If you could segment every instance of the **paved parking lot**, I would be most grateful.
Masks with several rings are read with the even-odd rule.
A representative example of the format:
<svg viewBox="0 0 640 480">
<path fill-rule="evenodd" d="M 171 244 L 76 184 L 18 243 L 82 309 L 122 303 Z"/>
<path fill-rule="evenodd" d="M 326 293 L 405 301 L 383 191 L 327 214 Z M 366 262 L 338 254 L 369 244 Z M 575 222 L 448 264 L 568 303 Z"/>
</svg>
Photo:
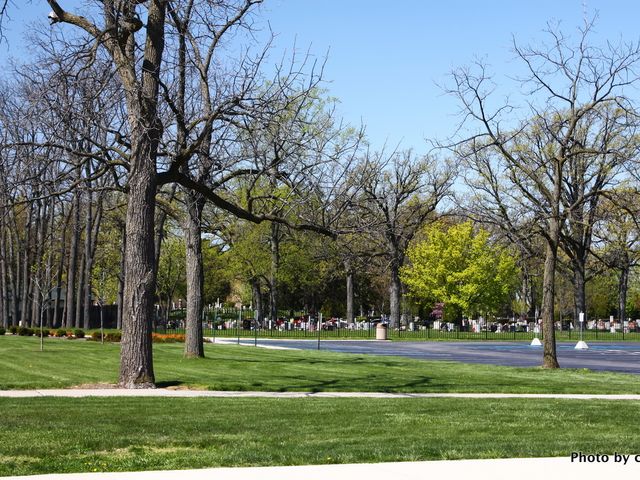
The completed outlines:
<svg viewBox="0 0 640 480">
<path fill-rule="evenodd" d="M 523 342 L 433 342 L 426 341 L 414 342 L 357 341 L 338 341 L 322 340 L 320 349 L 345 353 L 389 355 L 431 360 L 443 360 L 509 366 L 524 366 L 529 367 L 542 365 L 542 347 L 535 347 Z M 640 343 L 635 342 L 615 343 L 594 342 L 589 344 L 589 350 L 575 350 L 575 343 L 557 343 L 558 359 L 562 368 L 585 368 L 596 370 L 640 374 Z M 317 349 L 317 340 L 266 340 L 260 339 L 258 344 L 301 349 Z"/>
</svg>

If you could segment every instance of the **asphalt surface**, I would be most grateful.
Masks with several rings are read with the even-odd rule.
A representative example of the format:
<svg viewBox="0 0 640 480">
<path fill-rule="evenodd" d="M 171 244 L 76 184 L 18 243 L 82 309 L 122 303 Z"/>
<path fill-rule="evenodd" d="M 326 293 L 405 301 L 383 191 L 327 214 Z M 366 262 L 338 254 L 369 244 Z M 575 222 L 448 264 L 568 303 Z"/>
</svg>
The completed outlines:
<svg viewBox="0 0 640 480">
<path fill-rule="evenodd" d="M 506 366 L 529 367 L 540 366 L 542 362 L 542 347 L 530 346 L 528 342 L 438 342 L 420 341 L 416 342 L 362 341 L 341 341 L 321 340 L 319 349 L 343 353 L 387 355 L 429 360 L 455 361 L 467 363 L 489 364 Z M 562 368 L 585 368 L 593 370 L 640 374 L 640 343 L 636 342 L 615 343 L 595 342 L 588 342 L 589 350 L 575 350 L 575 343 L 557 343 L 558 360 Z M 259 339 L 259 345 L 265 346 L 317 350 L 317 340 L 273 340 Z"/>
</svg>

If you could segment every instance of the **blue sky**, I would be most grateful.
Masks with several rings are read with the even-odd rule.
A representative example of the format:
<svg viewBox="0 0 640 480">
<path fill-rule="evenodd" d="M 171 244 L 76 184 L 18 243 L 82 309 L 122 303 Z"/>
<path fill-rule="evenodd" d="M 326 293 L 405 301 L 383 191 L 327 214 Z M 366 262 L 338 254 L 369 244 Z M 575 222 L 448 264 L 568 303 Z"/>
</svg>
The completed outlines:
<svg viewBox="0 0 640 480">
<path fill-rule="evenodd" d="M 574 33 L 585 17 L 598 14 L 594 41 L 617 40 L 638 41 L 639 35 L 640 1 L 607 0 L 461 1 L 395 0 L 266 0 L 258 20 L 264 29 L 268 23 L 278 37 L 271 59 L 278 60 L 283 50 L 291 51 L 295 42 L 299 51 L 309 50 L 320 58 L 329 52 L 325 75 L 330 94 L 340 99 L 340 112 L 349 123 L 363 122 L 373 145 L 379 148 L 385 141 L 394 146 L 399 142 L 420 151 L 428 150 L 424 138 L 443 138 L 453 133 L 457 121 L 455 101 L 442 93 L 439 84 L 447 83 L 447 75 L 453 68 L 467 64 L 476 58 L 486 59 L 499 82 L 505 79 L 505 93 L 510 93 L 506 76 L 518 71 L 511 48 L 512 35 L 522 44 L 541 42 L 547 21 L 560 22 L 564 32 Z M 44 0 L 16 1 L 10 22 L 6 25 L 8 42 L 0 46 L 0 64 L 6 64 L 8 55 L 23 57 L 29 52 L 21 37 L 22 27 L 32 21 L 47 25 L 46 16 L 49 9 Z M 63 6 L 83 3 L 78 0 L 60 0 Z"/>
</svg>

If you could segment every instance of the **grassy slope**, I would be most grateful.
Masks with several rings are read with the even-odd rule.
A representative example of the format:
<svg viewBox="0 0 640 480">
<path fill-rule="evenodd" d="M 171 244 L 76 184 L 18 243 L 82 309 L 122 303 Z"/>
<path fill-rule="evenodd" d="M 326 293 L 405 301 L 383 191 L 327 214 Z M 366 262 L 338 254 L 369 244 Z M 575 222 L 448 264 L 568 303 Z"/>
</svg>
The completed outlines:
<svg viewBox="0 0 640 480">
<path fill-rule="evenodd" d="M 490 392 L 541 393 L 640 393 L 640 383 L 635 375 L 590 372 L 586 370 L 564 370 L 550 371 L 537 368 L 514 368 L 444 362 L 433 362 L 391 357 L 340 354 L 328 352 L 268 350 L 234 346 L 206 345 L 206 359 L 188 360 L 182 359 L 182 344 L 159 344 L 154 346 L 154 363 L 156 379 L 160 386 L 183 385 L 220 390 L 307 391 L 383 391 L 406 392 Z M 117 381 L 119 345 L 70 340 L 49 339 L 46 343 L 44 352 L 39 352 L 39 340 L 35 338 L 5 336 L 0 339 L 0 389 L 57 388 L 96 382 L 113 383 Z"/>
<path fill-rule="evenodd" d="M 371 399 L 266 399 L 52 398 L 6 399 L 0 399 L 0 475 L 63 472 L 196 468 L 216 466 L 277 465 L 425 460 L 434 459 L 567 456 L 573 451 L 609 453 L 615 452 L 636 453 L 640 450 L 640 424 L 628 420 L 640 406 L 640 402 L 620 402 L 553 400 L 407 399 L 393 400 Z"/>
</svg>

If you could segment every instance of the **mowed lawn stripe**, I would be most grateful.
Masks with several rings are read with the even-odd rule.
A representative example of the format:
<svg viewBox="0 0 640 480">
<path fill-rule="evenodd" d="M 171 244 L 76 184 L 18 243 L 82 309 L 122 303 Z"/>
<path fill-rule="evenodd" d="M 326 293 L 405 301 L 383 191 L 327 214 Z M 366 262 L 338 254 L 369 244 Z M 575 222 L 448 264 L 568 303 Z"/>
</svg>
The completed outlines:
<svg viewBox="0 0 640 480">
<path fill-rule="evenodd" d="M 68 399 L 62 398 L 30 398 L 26 399 L 0 399 L 0 475 L 62 472 L 176 469 L 224 466 L 324 464 L 480 458 L 569 456 L 572 451 L 634 453 L 640 452 L 640 424 L 630 420 L 640 407 L 640 402 L 621 402 L 567 400 L 465 399 L 307 399 L 99 398 Z"/>
<path fill-rule="evenodd" d="M 492 393 L 640 393 L 640 382 L 637 375 L 579 370 L 546 370 L 539 368 L 517 368 L 368 355 L 344 354 L 320 351 L 272 350 L 232 345 L 206 345 L 206 359 L 182 359 L 183 344 L 155 344 L 154 349 L 154 366 L 158 385 L 234 391 L 281 391 L 410 392 L 441 393 L 445 392 Z M 0 337 L 0 389 L 33 389 L 62 388 L 86 384 L 117 382 L 119 355 L 119 345 L 76 340 L 47 339 L 44 352 L 39 352 L 39 339 L 10 336 Z"/>
</svg>

